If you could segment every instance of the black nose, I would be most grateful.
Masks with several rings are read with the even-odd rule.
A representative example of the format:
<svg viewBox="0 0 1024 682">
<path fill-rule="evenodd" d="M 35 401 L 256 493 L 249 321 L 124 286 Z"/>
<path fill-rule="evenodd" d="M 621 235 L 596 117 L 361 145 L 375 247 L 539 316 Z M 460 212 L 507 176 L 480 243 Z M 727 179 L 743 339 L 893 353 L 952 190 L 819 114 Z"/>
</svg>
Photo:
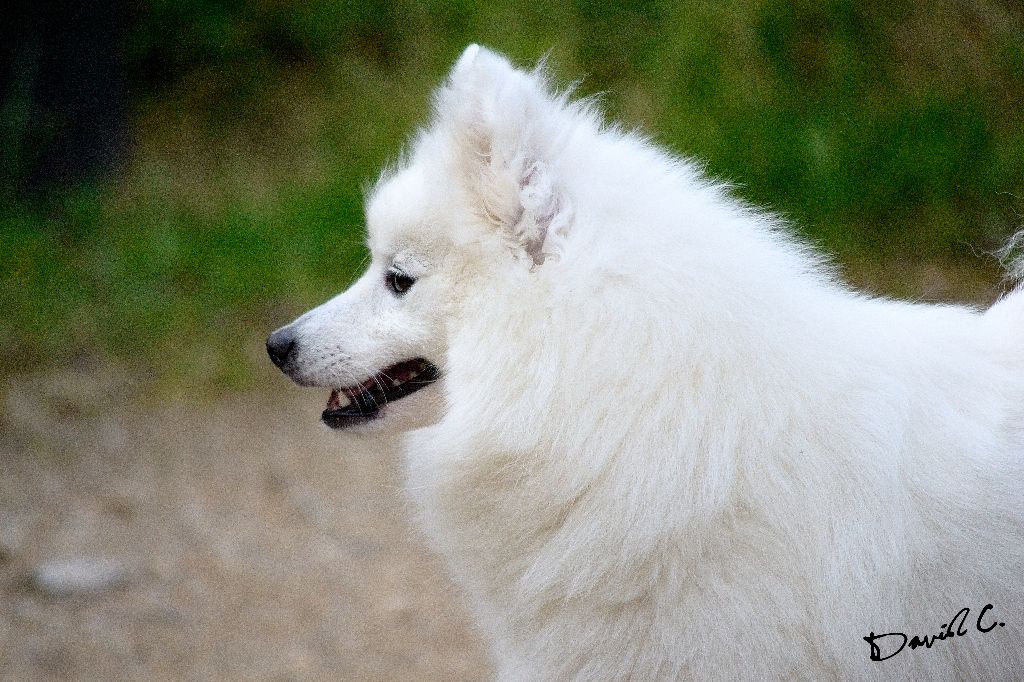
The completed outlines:
<svg viewBox="0 0 1024 682">
<path fill-rule="evenodd" d="M 280 368 L 284 367 L 295 347 L 295 336 L 293 331 L 288 327 L 284 327 L 272 333 L 267 340 L 266 344 L 268 355 L 275 365 Z"/>
</svg>

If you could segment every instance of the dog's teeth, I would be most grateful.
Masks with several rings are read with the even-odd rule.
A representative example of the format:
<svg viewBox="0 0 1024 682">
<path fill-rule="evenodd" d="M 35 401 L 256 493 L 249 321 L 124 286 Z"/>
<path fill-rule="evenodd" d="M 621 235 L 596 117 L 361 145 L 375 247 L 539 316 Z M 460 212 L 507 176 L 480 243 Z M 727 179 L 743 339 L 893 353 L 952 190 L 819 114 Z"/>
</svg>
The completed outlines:
<svg viewBox="0 0 1024 682">
<path fill-rule="evenodd" d="M 340 391 L 337 398 L 337 408 L 343 408 L 348 406 L 351 404 L 351 400 L 349 399 L 348 395 Z"/>
</svg>

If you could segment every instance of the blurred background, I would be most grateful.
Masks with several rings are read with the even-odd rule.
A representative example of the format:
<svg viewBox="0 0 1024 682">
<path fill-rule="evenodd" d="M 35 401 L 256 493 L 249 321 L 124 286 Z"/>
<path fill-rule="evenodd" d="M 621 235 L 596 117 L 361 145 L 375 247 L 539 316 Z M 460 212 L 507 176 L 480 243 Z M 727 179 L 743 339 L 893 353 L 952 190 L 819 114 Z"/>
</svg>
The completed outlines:
<svg viewBox="0 0 1024 682">
<path fill-rule="evenodd" d="M 548 51 L 555 76 L 586 94 L 601 92 L 607 114 L 706 164 L 709 173 L 736 183 L 737 194 L 788 216 L 799 230 L 833 254 L 848 279 L 872 292 L 930 301 L 991 302 L 1003 291 L 995 251 L 1024 221 L 1024 8 L 1014 0 L 892 2 L 742 0 L 732 3 L 571 1 L 506 3 L 198 0 L 74 3 L 13 1 L 0 14 L 0 397 L 0 679 L 409 679 L 479 679 L 488 670 L 449 585 L 407 525 L 389 445 L 328 437 L 315 423 L 325 397 L 293 388 L 267 363 L 262 345 L 267 332 L 344 288 L 362 264 L 362 190 L 427 115 L 430 92 L 468 42 L 481 42 L 528 66 Z"/>
</svg>

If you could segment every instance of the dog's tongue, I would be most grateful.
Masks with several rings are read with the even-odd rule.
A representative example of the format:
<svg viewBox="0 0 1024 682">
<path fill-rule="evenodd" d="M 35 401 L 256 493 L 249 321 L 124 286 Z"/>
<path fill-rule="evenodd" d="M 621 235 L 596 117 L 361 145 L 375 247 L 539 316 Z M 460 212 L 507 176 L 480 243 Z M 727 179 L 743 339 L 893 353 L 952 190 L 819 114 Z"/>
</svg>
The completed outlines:
<svg viewBox="0 0 1024 682">
<path fill-rule="evenodd" d="M 331 393 L 327 403 L 327 409 L 335 409 L 340 407 L 339 394 L 339 390 L 336 389 L 331 391 Z"/>
</svg>

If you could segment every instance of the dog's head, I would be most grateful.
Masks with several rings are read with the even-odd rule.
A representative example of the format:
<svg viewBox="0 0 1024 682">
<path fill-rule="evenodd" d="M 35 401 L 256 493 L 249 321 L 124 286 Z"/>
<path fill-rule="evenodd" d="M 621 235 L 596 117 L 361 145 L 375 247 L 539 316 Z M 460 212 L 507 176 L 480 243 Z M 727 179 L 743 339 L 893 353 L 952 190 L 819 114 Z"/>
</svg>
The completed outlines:
<svg viewBox="0 0 1024 682">
<path fill-rule="evenodd" d="M 541 72 L 517 71 L 503 57 L 473 45 L 458 59 L 447 82 L 436 93 L 432 123 L 416 137 L 407 159 L 382 175 L 369 197 L 366 213 L 371 264 L 359 280 L 346 291 L 271 334 L 266 346 L 273 362 L 297 383 L 331 390 L 322 421 L 334 428 L 385 422 L 407 428 L 428 424 L 443 415 L 443 397 L 437 385 L 444 380 L 453 324 L 474 312 L 466 307 L 488 305 L 487 296 L 517 295 L 494 288 L 494 281 L 515 282 L 517 277 L 528 277 L 556 259 L 572 223 L 572 203 L 560 170 L 567 146 L 578 132 L 597 129 L 587 107 L 551 93 Z"/>
</svg>

